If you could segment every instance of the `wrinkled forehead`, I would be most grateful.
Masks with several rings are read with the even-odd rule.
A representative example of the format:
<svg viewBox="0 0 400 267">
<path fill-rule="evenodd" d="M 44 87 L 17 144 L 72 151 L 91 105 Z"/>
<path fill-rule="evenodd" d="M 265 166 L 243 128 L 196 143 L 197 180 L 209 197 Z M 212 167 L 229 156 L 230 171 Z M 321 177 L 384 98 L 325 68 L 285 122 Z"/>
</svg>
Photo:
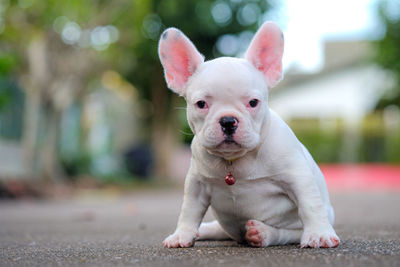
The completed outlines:
<svg viewBox="0 0 400 267">
<path fill-rule="evenodd" d="M 258 71 L 245 59 L 231 58 L 225 57 L 227 58 L 218 58 L 214 60 L 208 61 L 200 65 L 192 79 L 188 88 L 187 95 L 189 98 L 194 97 L 199 94 L 211 95 L 215 97 L 225 97 L 229 95 L 244 96 L 248 95 L 253 97 L 255 93 L 261 97 L 267 95 L 267 86 L 263 75 Z"/>
</svg>

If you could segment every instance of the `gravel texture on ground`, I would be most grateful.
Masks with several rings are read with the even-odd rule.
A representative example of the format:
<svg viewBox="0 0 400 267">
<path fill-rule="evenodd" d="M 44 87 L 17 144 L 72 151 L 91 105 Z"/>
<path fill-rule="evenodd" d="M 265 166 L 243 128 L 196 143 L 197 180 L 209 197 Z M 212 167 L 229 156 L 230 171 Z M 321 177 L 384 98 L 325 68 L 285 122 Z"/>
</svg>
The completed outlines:
<svg viewBox="0 0 400 267">
<path fill-rule="evenodd" d="M 177 191 L 146 190 L 121 197 L 116 194 L 85 194 L 72 199 L 54 200 L 0 202 L 0 266 L 381 266 L 400 266 L 400 193 L 334 193 L 331 198 L 336 212 L 336 230 L 343 242 L 338 248 L 328 249 L 300 249 L 298 245 L 276 246 L 265 248 L 253 248 L 237 244 L 233 241 L 207 241 L 197 242 L 193 248 L 171 249 L 163 248 L 161 243 L 164 238 L 174 230 L 179 213 L 183 192 Z M 205 220 L 209 220 L 213 217 L 208 213 Z"/>
</svg>

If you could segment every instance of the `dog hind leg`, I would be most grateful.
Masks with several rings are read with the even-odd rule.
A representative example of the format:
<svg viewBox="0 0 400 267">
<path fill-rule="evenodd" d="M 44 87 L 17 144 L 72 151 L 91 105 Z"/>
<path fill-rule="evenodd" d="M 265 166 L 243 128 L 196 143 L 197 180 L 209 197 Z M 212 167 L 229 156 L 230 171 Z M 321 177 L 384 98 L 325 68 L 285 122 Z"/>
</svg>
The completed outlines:
<svg viewBox="0 0 400 267">
<path fill-rule="evenodd" d="M 218 221 L 216 220 L 215 220 L 211 222 L 202 222 L 199 228 L 199 236 L 198 240 L 224 240 L 231 239 L 228 235 L 222 228 Z"/>
<path fill-rule="evenodd" d="M 245 236 L 246 241 L 252 246 L 257 247 L 265 247 L 273 245 L 282 245 L 294 243 L 299 243 L 302 235 L 303 230 L 278 229 L 267 225 L 259 221 L 255 220 L 249 220 L 246 224 L 245 228 L 247 232 Z"/>
</svg>

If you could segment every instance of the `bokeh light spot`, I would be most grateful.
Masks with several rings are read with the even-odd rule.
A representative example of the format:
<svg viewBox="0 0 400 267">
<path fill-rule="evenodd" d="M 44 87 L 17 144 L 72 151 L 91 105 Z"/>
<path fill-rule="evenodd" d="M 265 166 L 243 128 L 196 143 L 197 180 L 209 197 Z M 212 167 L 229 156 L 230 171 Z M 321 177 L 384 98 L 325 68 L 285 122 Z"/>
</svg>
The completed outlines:
<svg viewBox="0 0 400 267">
<path fill-rule="evenodd" d="M 211 11 L 214 21 L 218 24 L 222 26 L 228 24 L 231 19 L 232 15 L 232 11 L 230 7 L 227 3 L 220 1 L 218 1 L 212 6 Z"/>
<path fill-rule="evenodd" d="M 156 14 L 150 14 L 146 16 L 146 17 L 143 21 L 142 27 L 142 31 L 145 37 L 155 40 L 158 39 L 162 25 L 160 17 Z"/>
<path fill-rule="evenodd" d="M 110 43 L 111 43 L 111 39 L 110 34 L 106 27 L 98 26 L 91 32 L 90 37 L 91 42 L 94 49 L 99 50 L 99 51 L 107 49 Z"/>
<path fill-rule="evenodd" d="M 66 43 L 71 45 L 76 44 L 79 40 L 81 33 L 81 29 L 79 25 L 75 22 L 67 22 L 64 27 L 61 34 L 62 40 Z"/>
<path fill-rule="evenodd" d="M 55 19 L 53 23 L 53 27 L 54 31 L 60 34 L 61 34 L 66 24 L 70 21 L 67 17 L 63 16 L 60 16 Z"/>
<path fill-rule="evenodd" d="M 238 38 L 234 35 L 230 34 L 225 34 L 227 35 L 222 35 L 218 40 L 216 45 L 217 49 L 220 53 L 224 55 L 231 56 L 235 55 L 238 51 L 239 47 L 239 42 Z"/>
<path fill-rule="evenodd" d="M 240 24 L 246 26 L 250 25 L 256 22 L 257 22 L 261 12 L 259 7 L 257 5 L 253 3 L 248 3 L 250 4 L 247 4 L 242 7 L 237 14 L 237 19 Z"/>
</svg>

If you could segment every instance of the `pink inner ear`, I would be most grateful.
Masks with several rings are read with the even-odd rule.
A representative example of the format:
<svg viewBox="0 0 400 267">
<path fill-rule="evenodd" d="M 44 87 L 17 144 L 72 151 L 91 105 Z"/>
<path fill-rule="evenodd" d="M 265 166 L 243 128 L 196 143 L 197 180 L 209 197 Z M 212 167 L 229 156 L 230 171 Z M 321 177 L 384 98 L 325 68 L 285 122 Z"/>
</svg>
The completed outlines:
<svg viewBox="0 0 400 267">
<path fill-rule="evenodd" d="M 164 66 L 166 70 L 167 79 L 168 84 L 176 84 L 176 86 L 181 87 L 187 80 L 191 74 L 190 70 L 189 61 L 189 57 L 186 51 L 186 47 L 181 38 L 181 40 L 174 43 L 175 44 L 170 44 L 169 49 L 169 53 L 164 57 L 166 58 Z M 163 52 L 163 44 L 161 48 Z M 165 53 L 162 54 L 165 55 Z"/>
<path fill-rule="evenodd" d="M 203 62 L 203 58 L 190 41 L 179 31 L 175 29 L 171 29 L 164 33 L 167 33 L 161 37 L 159 51 L 162 64 L 164 67 L 166 79 L 169 87 L 178 93 L 183 94 L 182 89 L 189 78 L 195 71 L 198 65 Z"/>
<path fill-rule="evenodd" d="M 282 76 L 282 66 L 283 44 L 284 44 L 282 32 L 280 30 L 278 26 L 273 23 L 267 22 L 262 25 L 262 26 L 256 34 L 246 54 L 246 58 L 259 70 L 263 73 L 266 78 L 269 87 L 275 86 L 280 80 Z"/>
</svg>

